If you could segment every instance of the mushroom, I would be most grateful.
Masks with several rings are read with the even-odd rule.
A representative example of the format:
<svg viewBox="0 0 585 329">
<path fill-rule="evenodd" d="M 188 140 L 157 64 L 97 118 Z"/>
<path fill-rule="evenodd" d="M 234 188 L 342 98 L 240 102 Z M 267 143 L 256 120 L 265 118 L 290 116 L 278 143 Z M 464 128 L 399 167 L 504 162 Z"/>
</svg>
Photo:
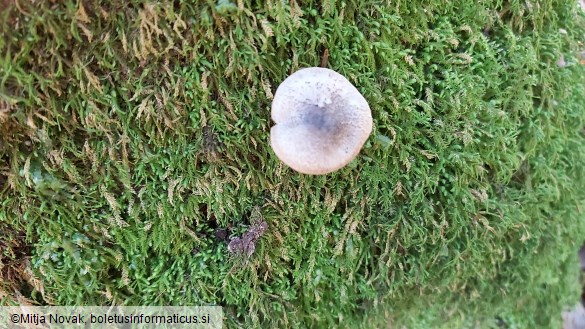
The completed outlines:
<svg viewBox="0 0 585 329">
<path fill-rule="evenodd" d="M 283 81 L 277 89 L 272 104 L 272 119 L 276 124 L 271 129 L 271 145 L 277 157 L 288 166 L 301 173 L 313 175 L 328 174 L 343 167 L 356 157 L 372 130 L 373 125 L 371 111 L 367 102 L 357 89 L 342 75 L 332 70 L 318 67 L 300 69 Z"/>
</svg>

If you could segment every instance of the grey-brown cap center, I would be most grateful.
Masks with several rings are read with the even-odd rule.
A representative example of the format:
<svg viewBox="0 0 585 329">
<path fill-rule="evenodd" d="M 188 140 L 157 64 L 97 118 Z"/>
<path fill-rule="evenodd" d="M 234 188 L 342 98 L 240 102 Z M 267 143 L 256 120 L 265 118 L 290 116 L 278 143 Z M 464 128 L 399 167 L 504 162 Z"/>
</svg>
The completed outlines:
<svg viewBox="0 0 585 329">
<path fill-rule="evenodd" d="M 306 105 L 305 111 L 301 119 L 304 124 L 312 126 L 314 128 L 319 130 L 324 133 L 333 133 L 338 127 L 338 123 L 332 115 L 324 108 L 320 107 L 316 105 Z"/>
</svg>

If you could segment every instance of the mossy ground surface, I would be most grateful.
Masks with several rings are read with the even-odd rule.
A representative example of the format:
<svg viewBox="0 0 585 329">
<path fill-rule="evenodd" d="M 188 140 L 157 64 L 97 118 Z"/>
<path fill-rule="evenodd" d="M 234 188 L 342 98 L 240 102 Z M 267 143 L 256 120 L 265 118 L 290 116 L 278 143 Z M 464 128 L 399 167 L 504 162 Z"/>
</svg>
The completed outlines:
<svg viewBox="0 0 585 329">
<path fill-rule="evenodd" d="M 579 294 L 576 252 L 585 235 L 585 66 L 578 54 L 584 50 L 585 23 L 576 1 L 313 1 L 241 0 L 152 2 L 132 1 L 20 1 L 1 1 L 0 62 L 0 297 L 3 304 L 32 303 L 67 305 L 223 305 L 228 327 L 358 328 L 389 327 L 426 328 L 559 328 L 561 307 L 574 304 Z M 270 101 L 279 83 L 299 68 L 319 65 L 328 48 L 327 66 L 346 76 L 370 102 L 375 129 L 359 157 L 346 168 L 326 176 L 301 176 L 280 163 L 269 147 Z M 223 233 L 238 236 L 260 221 L 268 224 L 250 258 L 229 254 Z"/>
</svg>

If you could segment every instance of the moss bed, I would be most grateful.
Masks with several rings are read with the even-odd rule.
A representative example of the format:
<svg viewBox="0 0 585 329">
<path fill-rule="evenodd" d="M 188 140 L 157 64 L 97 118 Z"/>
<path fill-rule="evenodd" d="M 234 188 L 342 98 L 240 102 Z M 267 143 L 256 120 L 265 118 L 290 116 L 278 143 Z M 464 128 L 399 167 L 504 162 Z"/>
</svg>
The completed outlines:
<svg viewBox="0 0 585 329">
<path fill-rule="evenodd" d="M 559 328 L 561 309 L 576 302 L 579 295 L 577 250 L 585 235 L 585 16 L 575 1 L 479 1 L 241 0 L 149 2 L 141 1 L 4 1 L 0 1 L 0 298 L 1 304 L 85 305 L 222 305 L 227 327 L 358 328 Z M 325 176 L 300 175 L 280 163 L 269 146 L 271 100 L 279 83 L 299 68 L 320 65 L 328 51 L 326 65 L 347 77 L 370 102 L 375 128 L 359 157 L 343 169 Z M 240 236 L 264 223 L 251 256 L 228 252 L 229 237 Z"/>
</svg>

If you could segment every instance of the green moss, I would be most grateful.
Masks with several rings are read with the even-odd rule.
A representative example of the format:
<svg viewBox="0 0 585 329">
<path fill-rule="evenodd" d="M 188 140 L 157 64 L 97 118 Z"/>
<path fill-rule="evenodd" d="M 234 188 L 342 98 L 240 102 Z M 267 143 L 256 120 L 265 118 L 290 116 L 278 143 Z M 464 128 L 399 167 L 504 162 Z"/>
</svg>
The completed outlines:
<svg viewBox="0 0 585 329">
<path fill-rule="evenodd" d="M 26 297 L 50 304 L 196 305 L 210 303 L 223 305 L 229 327 L 379 327 L 385 323 L 412 328 L 499 327 L 517 328 L 558 326 L 561 308 L 578 299 L 576 250 L 584 233 L 585 94 L 584 67 L 575 56 L 583 49 L 584 17 L 574 1 L 502 2 L 437 1 L 430 3 L 325 0 L 318 4 L 313 1 L 201 1 L 170 4 L 106 2 L 21 3 L 2 12 L 0 75 L 0 158 L 2 190 L 1 226 L 15 232 L 26 231 L 31 267 L 40 283 Z M 370 103 L 376 128 L 359 157 L 346 168 L 322 178 L 297 174 L 279 162 L 269 147 L 270 102 L 277 85 L 298 68 L 319 65 L 326 48 L 329 52 L 328 66 L 350 79 Z M 220 228 L 238 237 L 259 219 L 269 224 L 250 259 L 229 253 Z M 559 69 L 556 63 L 562 54 L 568 66 Z"/>
</svg>

